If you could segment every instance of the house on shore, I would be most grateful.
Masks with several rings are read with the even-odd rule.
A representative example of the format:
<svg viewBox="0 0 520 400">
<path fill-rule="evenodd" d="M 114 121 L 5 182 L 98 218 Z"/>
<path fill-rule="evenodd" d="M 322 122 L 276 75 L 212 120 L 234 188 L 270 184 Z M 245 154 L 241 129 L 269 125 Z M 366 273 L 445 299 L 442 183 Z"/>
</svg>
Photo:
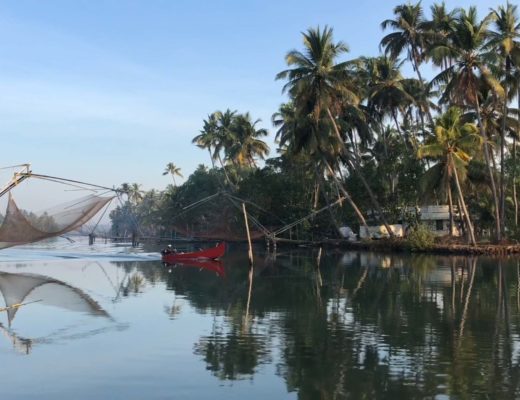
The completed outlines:
<svg viewBox="0 0 520 400">
<path fill-rule="evenodd" d="M 450 234 L 450 227 L 449 205 L 427 205 L 418 207 L 409 207 L 404 211 L 408 214 L 415 214 L 419 222 L 426 227 L 436 236 L 445 236 Z M 389 237 L 388 231 L 384 225 L 376 225 L 374 226 L 368 226 L 368 232 L 365 226 L 360 226 L 360 239 L 372 238 L 377 239 Z M 404 220 L 404 215 L 403 220 L 398 224 L 389 225 L 396 237 L 402 237 L 406 235 L 408 225 Z M 460 216 L 456 207 L 454 207 L 454 236 L 461 236 L 460 223 Z"/>
</svg>

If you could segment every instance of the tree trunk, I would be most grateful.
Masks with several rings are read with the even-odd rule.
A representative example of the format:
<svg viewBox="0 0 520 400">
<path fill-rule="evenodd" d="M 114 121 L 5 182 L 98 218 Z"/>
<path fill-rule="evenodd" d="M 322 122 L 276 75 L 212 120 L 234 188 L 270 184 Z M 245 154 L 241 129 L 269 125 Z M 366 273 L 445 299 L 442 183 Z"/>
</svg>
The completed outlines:
<svg viewBox="0 0 520 400">
<path fill-rule="evenodd" d="M 496 240 L 500 242 L 502 238 L 501 231 L 500 205 L 493 171 L 490 158 L 488 142 L 486 134 L 483 125 L 480 112 L 480 108 L 478 98 L 478 94 L 475 94 L 476 101 L 475 102 L 475 107 L 479 126 L 480 134 L 484 142 L 484 152 L 485 160 L 490 178 L 491 186 L 492 193 L 495 207 L 495 224 L 497 232 L 496 233 Z"/>
<path fill-rule="evenodd" d="M 477 244 L 475 239 L 473 226 L 466 206 L 462 191 L 459 180 L 457 170 L 452 158 L 450 156 L 450 161 L 452 165 L 456 186 L 458 194 L 461 204 L 463 211 L 465 217 L 470 244 L 474 246 Z"/>
<path fill-rule="evenodd" d="M 412 46 L 412 48 L 414 68 L 416 71 L 418 78 L 420 82 L 421 88 L 423 91 L 423 96 L 425 93 L 425 87 L 423 79 L 419 69 L 419 62 L 418 64 L 419 55 L 415 46 Z M 431 112 L 428 108 L 427 112 L 427 116 L 432 127 L 434 124 L 433 118 L 431 114 Z M 424 132 L 424 122 L 423 124 L 423 134 Z"/>
<path fill-rule="evenodd" d="M 320 183 L 318 182 L 316 182 L 314 191 L 313 192 L 314 197 L 313 202 L 312 209 L 313 211 L 317 209 L 319 198 L 320 187 Z"/>
<path fill-rule="evenodd" d="M 318 184 L 319 188 L 320 191 L 324 199 L 327 206 L 327 209 L 331 218 L 331 220 L 337 232 L 339 238 L 340 237 L 341 237 L 340 225 L 339 225 L 333 212 L 332 211 L 331 205 L 325 189 L 326 187 L 323 176 L 317 170 L 318 177 L 320 178 L 318 178 L 321 184 Z"/>
<path fill-rule="evenodd" d="M 516 137 L 514 137 L 513 140 L 513 161 L 512 182 L 512 190 L 514 205 L 514 219 L 515 227 L 519 226 L 518 225 L 518 202 L 516 190 L 516 167 L 517 169 L 516 160 Z M 519 126 L 520 124 L 520 118 L 519 120 Z M 519 101 L 520 103 L 520 99 L 519 97 Z"/>
<path fill-rule="evenodd" d="M 212 154 L 211 148 L 209 147 L 208 146 L 209 156 L 210 154 L 210 158 L 212 165 L 213 170 L 215 167 L 215 162 L 214 158 Z"/>
<path fill-rule="evenodd" d="M 501 235 L 505 235 L 505 173 L 504 169 L 505 165 L 505 136 L 506 128 L 507 106 L 507 84 L 504 84 L 504 95 L 501 131 L 500 158 L 500 220 L 501 222 L 500 227 L 501 231 Z M 507 58 L 505 62 L 506 78 L 509 74 Z"/>
<path fill-rule="evenodd" d="M 344 187 L 342 183 L 337 178 L 334 172 L 331 167 L 325 159 L 324 160 L 325 164 L 337 186 L 341 191 L 353 209 L 357 216 L 360 223 L 360 225 L 362 225 L 366 228 L 368 233 L 368 226 L 364 217 L 360 210 L 352 199 L 350 195 Z"/>
<path fill-rule="evenodd" d="M 404 144 L 406 149 L 408 149 L 408 143 L 401 130 L 398 123 L 397 116 L 395 110 L 392 110 L 392 117 L 396 126 L 396 129 L 400 136 Z"/>
<path fill-rule="evenodd" d="M 449 183 L 448 191 L 448 195 L 449 215 L 450 222 L 449 233 L 450 231 L 449 236 L 452 237 L 454 236 L 454 222 L 453 209 L 453 205 L 451 189 L 451 185 Z"/>
<path fill-rule="evenodd" d="M 227 181 L 233 189 L 235 186 L 231 181 L 228 174 L 226 169 L 224 165 L 220 156 L 220 154 L 217 154 L 218 159 L 221 166 L 223 170 Z"/>
<path fill-rule="evenodd" d="M 513 175 L 512 173 L 513 179 L 513 198 L 515 209 L 515 227 L 519 226 L 518 225 L 518 201 L 516 191 L 516 166 L 517 168 L 516 159 L 516 153 L 517 137 L 520 136 L 520 116 L 518 116 L 517 121 L 517 130 L 516 135 L 513 139 Z M 518 110 L 520 110 L 520 85 L 517 91 Z"/>
<path fill-rule="evenodd" d="M 386 220 L 383 214 L 382 209 L 373 192 L 369 185 L 364 176 L 359 169 L 356 164 L 353 163 L 348 154 L 348 150 L 345 145 L 342 139 L 338 128 L 333 116 L 332 115 L 329 108 L 327 108 L 327 113 L 332 124 L 336 135 L 343 147 L 344 152 L 348 163 L 352 170 L 356 172 L 367 192 L 374 207 L 378 213 L 381 221 L 382 221 L 390 236 L 390 237 L 394 238 L 395 236 L 393 231 Z M 366 222 L 364 225 L 366 226 Z"/>
</svg>

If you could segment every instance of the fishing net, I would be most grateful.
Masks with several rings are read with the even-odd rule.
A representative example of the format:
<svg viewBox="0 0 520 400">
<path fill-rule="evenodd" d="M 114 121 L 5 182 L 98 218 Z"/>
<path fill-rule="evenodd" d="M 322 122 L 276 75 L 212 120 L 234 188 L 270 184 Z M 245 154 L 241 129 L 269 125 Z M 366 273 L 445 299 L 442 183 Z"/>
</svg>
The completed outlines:
<svg viewBox="0 0 520 400">
<path fill-rule="evenodd" d="M 232 241 L 240 241 L 247 240 L 247 232 L 245 226 L 243 213 L 240 205 L 230 200 L 225 196 L 213 198 L 207 202 L 198 204 L 197 206 L 185 211 L 171 219 L 170 226 L 173 231 L 185 237 L 190 238 Z M 259 239 L 265 236 L 265 230 L 263 231 L 250 220 L 249 222 L 250 234 L 251 240 Z M 255 218 L 249 214 L 249 218 Z"/>
<path fill-rule="evenodd" d="M 10 192 L 5 216 L 0 227 L 0 249 L 34 242 L 62 235 L 75 230 L 79 228 L 94 216 L 114 198 L 112 197 L 104 197 L 92 194 L 83 197 L 39 212 L 30 212 L 20 209 L 17 205 L 11 193 Z"/>
</svg>

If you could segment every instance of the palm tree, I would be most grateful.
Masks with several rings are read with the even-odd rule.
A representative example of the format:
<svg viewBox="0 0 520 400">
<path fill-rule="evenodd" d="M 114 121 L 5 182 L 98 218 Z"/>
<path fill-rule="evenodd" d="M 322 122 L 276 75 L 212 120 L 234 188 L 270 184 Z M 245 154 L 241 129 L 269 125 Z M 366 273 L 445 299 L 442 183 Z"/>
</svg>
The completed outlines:
<svg viewBox="0 0 520 400">
<path fill-rule="evenodd" d="M 420 81 L 423 82 L 419 67 L 423 60 L 423 52 L 425 44 L 425 36 L 423 10 L 420 2 L 413 4 L 405 4 L 396 6 L 393 11 L 395 18 L 394 20 L 390 19 L 385 20 L 381 24 L 382 29 L 386 29 L 390 26 L 394 31 L 383 38 L 380 43 L 381 47 L 385 48 L 385 53 L 396 59 L 402 52 L 407 51 L 407 58 L 412 64 L 413 68 L 416 72 Z"/>
<path fill-rule="evenodd" d="M 328 204 L 328 202 L 323 183 L 325 175 L 330 176 L 354 211 L 360 224 L 366 227 L 367 232 L 369 231 L 365 218 L 350 194 L 340 182 L 331 164 L 330 159 L 331 154 L 325 151 L 327 143 L 323 141 L 324 135 L 315 131 L 317 127 L 310 118 L 303 118 L 299 117 L 293 103 L 280 105 L 279 111 L 273 115 L 272 120 L 275 127 L 279 128 L 276 135 L 276 139 L 280 144 L 280 148 L 284 150 L 284 153 L 290 155 L 305 154 L 314 165 L 316 174 L 316 188 L 321 191 Z M 315 205 L 317 201 L 317 194 L 315 200 Z"/>
<path fill-rule="evenodd" d="M 137 205 L 143 198 L 144 191 L 141 189 L 141 185 L 136 183 L 132 183 L 134 184 L 129 185 L 127 195 L 128 193 L 128 200 L 135 205 Z"/>
<path fill-rule="evenodd" d="M 130 188 L 130 184 L 125 182 L 126 183 L 121 184 L 117 191 L 120 194 L 126 194 L 128 196 L 129 193 L 131 189 Z"/>
<path fill-rule="evenodd" d="M 208 149 L 212 163 L 213 169 L 215 166 L 214 161 L 218 160 L 226 178 L 226 180 L 231 187 L 235 186 L 231 181 L 228 173 L 221 156 L 222 150 L 225 154 L 226 149 L 229 148 L 232 142 L 230 130 L 236 111 L 232 111 L 228 109 L 226 112 L 217 111 L 209 115 L 208 117 L 204 122 L 203 128 L 200 133 L 192 139 L 192 143 L 203 149 Z"/>
<path fill-rule="evenodd" d="M 452 107 L 437 119 L 435 127 L 435 137 L 428 143 L 420 147 L 418 151 L 418 157 L 422 158 L 426 157 L 436 159 L 443 169 L 443 176 L 449 187 L 453 181 L 455 184 L 467 227 L 469 241 L 472 245 L 476 245 L 473 226 L 470 216 L 467 209 L 462 190 L 461 183 L 467 172 L 466 168 L 474 153 L 480 146 L 482 142 L 482 138 L 478 135 L 478 128 L 472 123 L 464 122 L 462 118 L 462 111 L 458 108 Z"/>
<path fill-rule="evenodd" d="M 352 171 L 356 172 L 367 191 L 371 201 L 390 235 L 394 236 L 392 230 L 386 221 L 382 209 L 366 179 L 360 171 L 360 167 L 356 160 L 351 157 L 338 127 L 337 119 L 341 112 L 341 108 L 346 104 L 359 105 L 359 97 L 356 93 L 347 70 L 349 62 L 336 63 L 337 58 L 348 51 L 347 45 L 343 42 L 333 43 L 333 29 L 326 27 L 322 31 L 319 27 L 315 29 L 311 28 L 303 34 L 304 44 L 304 52 L 293 50 L 286 55 L 286 63 L 293 69 L 288 69 L 277 74 L 276 79 L 288 79 L 282 91 L 288 91 L 294 103 L 299 118 L 309 121 L 313 127 L 313 134 L 311 138 L 323 154 L 334 155 L 338 146 L 342 149 L 343 155 L 346 163 Z M 320 146 L 319 143 L 328 143 L 326 147 Z"/>
<path fill-rule="evenodd" d="M 506 84 L 503 85 L 504 91 L 504 96 L 502 112 L 501 138 L 500 145 L 500 163 L 501 167 L 500 178 L 500 204 L 501 230 L 504 231 L 504 227 L 505 221 L 504 217 L 505 211 L 505 158 L 504 154 L 505 150 L 506 125 L 508 94 L 508 88 L 507 81 L 510 76 L 514 61 L 513 57 L 520 57 L 520 44 L 518 40 L 520 37 L 520 24 L 517 12 L 517 6 L 513 5 L 508 2 L 506 6 L 500 6 L 496 9 L 492 10 L 491 14 L 494 18 L 495 31 L 490 31 L 488 45 L 492 50 L 497 51 L 501 58 L 503 65 L 503 72 Z"/>
<path fill-rule="evenodd" d="M 485 61 L 491 57 L 486 51 L 485 46 L 488 35 L 488 28 L 492 20 L 492 15 L 486 16 L 482 21 L 478 22 L 476 7 L 470 7 L 468 11 L 461 10 L 457 18 L 455 30 L 447 43 L 436 45 L 437 49 L 445 47 L 454 58 L 453 64 L 441 72 L 432 80 L 432 84 L 440 86 L 444 89 L 440 100 L 443 104 L 449 100 L 455 105 L 460 106 L 468 105 L 475 110 L 480 131 L 484 144 L 484 156 L 489 173 L 492 193 L 495 207 L 496 238 L 499 242 L 502 237 L 499 199 L 495 181 L 494 173 L 491 162 L 491 154 L 481 117 L 479 93 L 480 86 L 482 82 L 499 96 L 503 97 L 503 90 L 500 84 L 490 71 Z"/>
<path fill-rule="evenodd" d="M 248 165 L 252 167 L 256 166 L 255 156 L 264 159 L 269 153 L 269 146 L 263 141 L 258 138 L 268 136 L 268 131 L 263 128 L 257 129 L 256 125 L 262 120 L 258 119 L 253 122 L 249 113 L 237 115 L 234 119 L 231 129 L 232 142 L 227 152 L 229 158 L 239 165 Z"/>
<path fill-rule="evenodd" d="M 213 148 L 215 144 L 216 138 L 216 134 L 218 123 L 216 116 L 216 113 L 209 114 L 207 119 L 203 120 L 203 128 L 198 135 L 193 138 L 191 142 L 201 149 L 207 149 L 209 153 L 213 169 L 215 166 L 215 160 L 213 154 Z"/>
<path fill-rule="evenodd" d="M 456 29 L 457 17 L 462 9 L 456 8 L 450 11 L 448 11 L 444 2 L 434 4 L 430 7 L 431 13 L 431 20 L 424 21 L 423 28 L 428 34 L 426 37 L 426 52 L 428 56 L 432 60 L 433 64 L 444 68 L 448 68 L 451 61 L 452 55 L 446 45 L 449 41 Z M 444 46 L 439 46 L 440 43 Z"/>
<path fill-rule="evenodd" d="M 392 28 L 395 31 L 383 37 L 379 46 L 385 49 L 385 54 L 390 55 L 391 58 L 396 59 L 406 50 L 407 57 L 417 75 L 421 88 L 425 91 L 425 85 L 420 70 L 420 66 L 425 57 L 427 44 L 433 35 L 432 31 L 428 29 L 428 24 L 424 17 L 422 6 L 420 1 L 414 4 L 409 3 L 396 6 L 393 11 L 395 19 L 387 19 L 381 23 L 382 29 Z M 430 109 L 425 110 L 431 124 L 433 120 Z M 423 133 L 424 131 L 424 122 L 423 124 Z M 425 118 L 421 117 L 422 121 Z"/>
<path fill-rule="evenodd" d="M 402 131 L 399 124 L 398 117 L 398 112 L 403 110 L 406 105 L 412 104 L 414 100 L 410 94 L 405 90 L 406 82 L 400 72 L 400 68 L 402 64 L 399 60 L 389 58 L 385 56 L 374 58 L 362 58 L 360 68 L 358 75 L 365 76 L 365 84 L 367 88 L 367 105 L 369 110 L 375 110 L 381 119 L 386 113 L 394 121 L 395 127 L 402 139 L 405 145 L 408 146 L 409 142 Z"/>
<path fill-rule="evenodd" d="M 172 178 L 174 185 L 175 186 L 176 186 L 175 175 L 176 175 L 182 178 L 183 176 L 181 173 L 181 169 L 171 162 L 169 162 L 166 166 L 166 167 L 163 173 L 163 176 L 170 174 Z"/>
</svg>

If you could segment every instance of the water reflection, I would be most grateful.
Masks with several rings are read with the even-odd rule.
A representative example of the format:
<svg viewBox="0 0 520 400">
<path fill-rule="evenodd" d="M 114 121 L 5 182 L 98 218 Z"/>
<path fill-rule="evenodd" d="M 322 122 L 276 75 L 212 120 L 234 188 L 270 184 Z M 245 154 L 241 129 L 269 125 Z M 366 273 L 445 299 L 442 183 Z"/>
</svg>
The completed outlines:
<svg viewBox="0 0 520 400">
<path fill-rule="evenodd" d="M 13 327 L 15 316 L 20 312 L 24 312 L 25 308 L 40 303 L 46 306 L 57 307 L 75 313 L 82 313 L 97 317 L 109 318 L 109 314 L 95 301 L 83 291 L 64 282 L 41 275 L 0 272 L 0 289 L 6 306 L 0 310 L 7 314 L 7 327 L 0 323 L 0 331 L 11 340 L 15 349 L 28 355 L 35 343 L 50 342 L 52 335 L 35 338 L 23 337 L 17 334 Z M 62 338 L 66 333 L 60 332 Z"/>
<path fill-rule="evenodd" d="M 215 272 L 216 275 L 220 277 L 225 277 L 225 269 L 222 261 L 218 260 L 212 260 L 195 259 L 191 260 L 187 260 L 171 264 L 163 263 L 170 273 L 174 268 L 188 268 L 190 267 L 197 268 L 202 271 L 203 270 Z"/>
<path fill-rule="evenodd" d="M 219 388 L 239 387 L 241 380 L 250 379 L 251 399 L 267 374 L 285 385 L 274 397 L 296 395 L 300 399 L 385 398 L 518 398 L 520 381 L 520 264 L 517 259 L 504 259 L 378 254 L 311 249 L 264 254 L 256 251 L 254 268 L 249 269 L 246 250 L 240 248 L 229 251 L 222 263 L 164 266 L 159 262 L 129 261 L 46 268 L 57 273 L 53 278 L 88 295 L 118 320 L 129 321 L 128 330 L 103 347 L 116 365 L 114 374 L 131 364 L 117 363 L 118 347 L 124 336 L 137 370 L 150 386 L 166 388 L 164 374 L 178 385 L 176 375 L 185 372 L 199 381 L 210 378 L 208 391 L 199 393 L 199 398 L 211 393 L 216 398 L 226 398 L 231 393 Z M 79 314 L 88 317 L 76 326 L 87 332 L 96 331 L 99 320 L 108 320 L 106 326 L 119 325 L 105 316 L 88 311 L 88 302 L 81 311 L 59 309 L 61 313 Z M 18 318 L 25 312 L 37 321 L 36 307 L 43 307 L 42 301 L 20 308 Z M 25 264 L 21 276 L 26 278 L 44 267 Z M 20 338 L 42 338 L 42 335 L 21 335 L 13 322 L 13 329 Z M 53 322 L 62 328 L 70 326 L 58 318 Z M 98 335 L 96 344 L 104 346 L 105 335 Z M 34 322 L 24 327 L 29 331 L 38 327 Z M 18 296 L 14 301 L 27 301 L 28 297 Z M 183 345 L 177 348 L 177 340 L 184 340 Z M 142 364 L 155 369 L 152 374 Z"/>
<path fill-rule="evenodd" d="M 483 394 L 493 390 L 495 398 L 518 395 L 519 373 L 519 270 L 516 261 L 452 257 L 407 256 L 354 254 L 319 257 L 314 253 L 277 257 L 277 262 L 256 266 L 257 272 L 249 274 L 249 283 L 256 282 L 251 299 L 243 266 L 247 261 L 228 265 L 228 270 L 236 268 L 242 272 L 230 271 L 230 285 L 224 290 L 236 296 L 216 295 L 212 306 L 222 303 L 214 313 L 223 317 L 216 318 L 211 335 L 202 336 L 195 346 L 195 354 L 201 356 L 207 364 L 207 369 L 220 378 L 232 380 L 254 375 L 261 366 L 277 358 L 277 373 L 285 379 L 289 391 L 297 391 L 301 399 L 357 397 L 400 396 L 406 398 L 434 397 L 438 395 L 458 396 L 468 393 Z"/>
</svg>

